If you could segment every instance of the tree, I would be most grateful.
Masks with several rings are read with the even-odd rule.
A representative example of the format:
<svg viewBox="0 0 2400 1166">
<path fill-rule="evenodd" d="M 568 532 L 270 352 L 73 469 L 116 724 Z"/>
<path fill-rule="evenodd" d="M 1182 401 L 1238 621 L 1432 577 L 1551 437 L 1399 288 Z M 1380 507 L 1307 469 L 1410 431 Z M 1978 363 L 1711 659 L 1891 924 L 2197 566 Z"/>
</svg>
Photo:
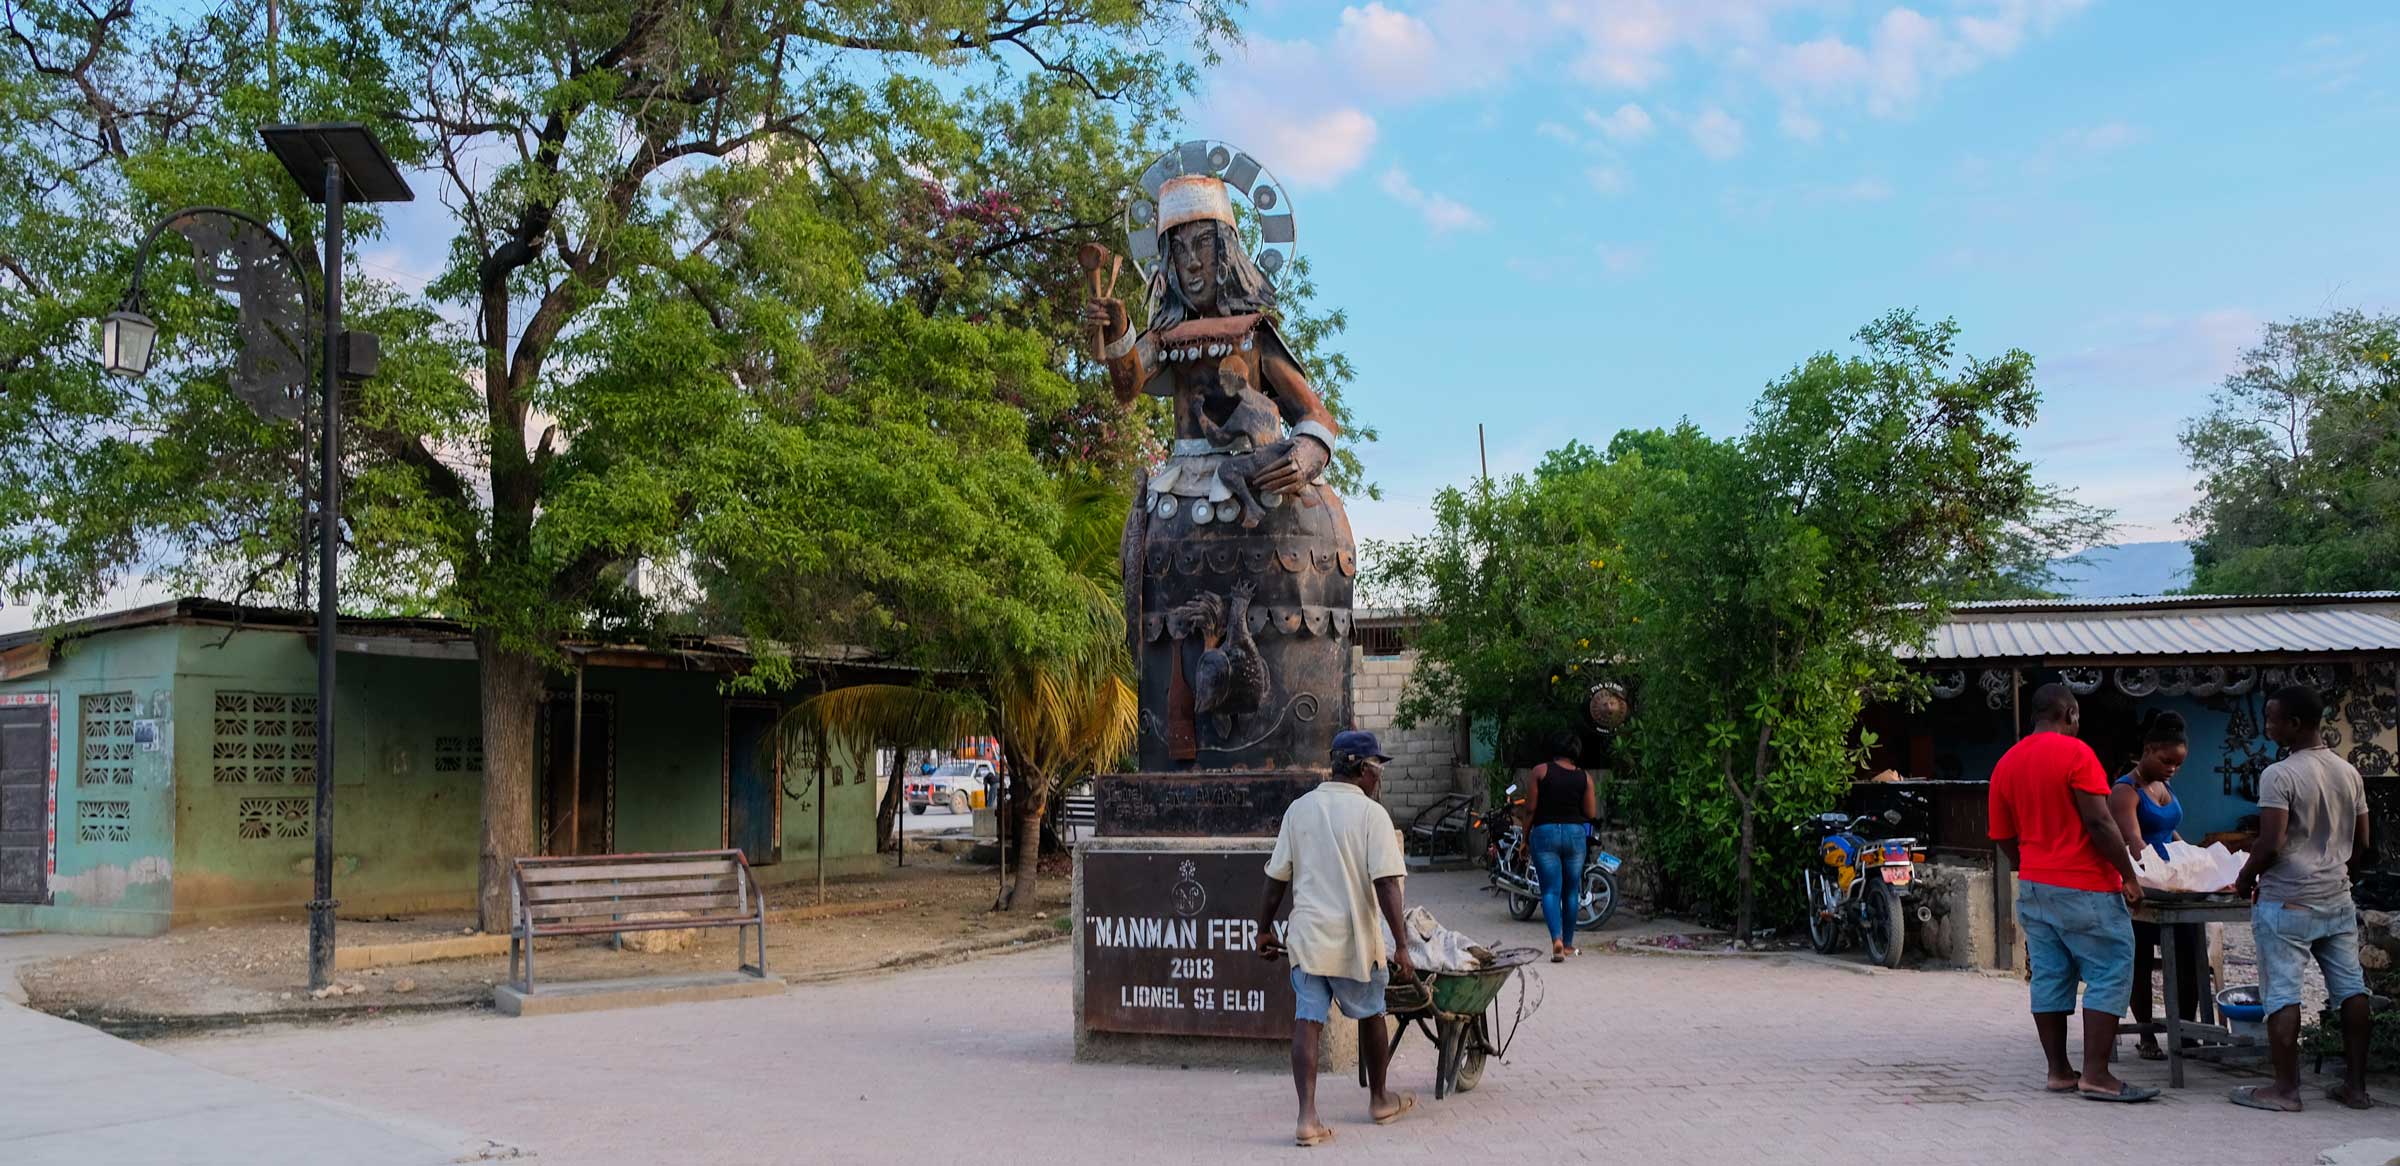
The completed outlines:
<svg viewBox="0 0 2400 1166">
<path fill-rule="evenodd" d="M 2186 517 L 2195 530 L 2193 592 L 2255 594 L 2386 589 L 2400 584 L 2400 359 L 2400 317 L 2349 310 L 2269 326 L 2215 395 L 2209 411 L 2188 423 L 2180 438 L 2191 465 L 2199 474 L 2200 499 Z"/>
<path fill-rule="evenodd" d="M 1070 247 L 1106 223 L 1135 158 L 1188 74 L 1159 46 L 1186 33 L 1205 46 L 1233 30 L 1217 0 L 1056 0 L 1038 5 L 933 0 L 901 10 L 861 0 L 734 7 L 639 0 L 572 6 L 385 0 L 291 10 L 280 42 L 264 46 L 255 15 L 137 21 L 127 0 L 104 9 L 36 0 L 11 6 L 0 105 L 7 116 L 0 275 L 9 323 L 1 328 L 0 489 L 13 517 L 0 551 L 10 586 L 60 610 L 90 605 L 129 570 L 157 570 L 212 594 L 261 591 L 291 568 L 290 433 L 248 420 L 222 383 L 223 306 L 191 289 L 162 306 L 162 343 L 188 355 L 139 387 L 105 383 L 90 358 L 87 327 L 128 279 L 122 240 L 169 207 L 200 201 L 272 208 L 301 223 L 298 197 L 255 144 L 255 126 L 271 120 L 368 120 L 403 164 L 428 168 L 456 219 L 442 268 L 418 298 L 375 286 L 373 267 L 348 290 L 386 340 L 386 372 L 356 391 L 342 526 L 350 606 L 446 614 L 472 625 L 481 662 L 486 753 L 481 904 L 487 926 L 503 914 L 506 863 L 532 846 L 533 723 L 560 633 L 639 602 L 620 592 L 628 561 L 690 562 L 696 575 L 781 585 L 728 599 L 719 612 L 757 618 L 771 594 L 796 598 L 811 619 L 743 623 L 831 639 L 864 628 L 888 640 L 908 631 L 886 620 L 956 596 L 1013 648 L 1057 651 L 1076 631 L 1073 580 L 1050 548 L 1058 516 L 1030 434 L 1104 391 L 1071 376 Z"/>
<path fill-rule="evenodd" d="M 1545 751 L 1559 733 L 1582 727 L 1588 686 L 1606 675 L 1590 642 L 1597 628 L 1614 620 L 1614 593 L 1601 574 L 1620 550 L 1616 528 L 1628 504 L 1628 490 L 1640 488 L 1639 466 L 1611 463 L 1578 441 L 1549 453 L 1532 474 L 1439 491 L 1433 503 L 1434 530 L 1410 539 L 1369 543 L 1367 605 L 1397 609 L 1420 620 L 1410 642 L 1419 657 L 1395 713 L 1396 722 L 1407 728 L 1468 714 L 1491 729 L 1501 763 Z"/>
<path fill-rule="evenodd" d="M 1017 871 L 993 909 L 1036 902 L 1041 826 L 1051 800 L 1066 786 L 1122 759 L 1133 746 L 1138 711 L 1118 583 L 1118 528 L 1124 512 L 1124 497 L 1097 481 L 1062 479 L 1059 483 L 1061 521 L 1052 548 L 1070 572 L 1078 617 L 1070 635 L 1046 650 L 1022 651 L 996 629 L 968 629 L 950 618 L 951 630 L 937 637 L 952 651 L 949 665 L 917 685 L 878 684 L 841 687 L 794 707 L 787 732 L 830 734 L 859 742 L 949 742 L 974 735 L 996 735 L 1003 746 L 1010 792 Z"/>
<path fill-rule="evenodd" d="M 1634 709 L 1617 754 L 1630 803 L 1668 875 L 1693 897 L 1732 910 L 1745 942 L 1759 914 L 1755 869 L 1792 822 L 1831 803 L 1858 768 L 1857 714 L 1870 695 L 1904 695 L 1912 685 L 1895 650 L 1924 642 L 1963 587 L 1991 586 L 2023 561 L 2024 540 L 2045 538 L 2037 511 L 2063 499 L 2035 482 L 2015 435 L 2036 416 L 2031 357 L 2015 350 L 1991 361 L 1959 358 L 1956 325 L 1896 311 L 1857 332 L 1858 354 L 1817 354 L 1768 387 L 1741 437 L 1716 439 L 1692 427 L 1618 434 L 1604 455 L 1575 444 L 1555 453 L 1531 479 L 1442 496 L 1435 534 L 1393 550 L 1381 571 L 1416 591 L 1430 622 L 1416 641 L 1424 654 L 1401 710 L 1406 719 L 1457 705 L 1500 722 L 1504 738 L 1524 739 L 1573 717 L 1594 668 L 1631 681 Z"/>
</svg>

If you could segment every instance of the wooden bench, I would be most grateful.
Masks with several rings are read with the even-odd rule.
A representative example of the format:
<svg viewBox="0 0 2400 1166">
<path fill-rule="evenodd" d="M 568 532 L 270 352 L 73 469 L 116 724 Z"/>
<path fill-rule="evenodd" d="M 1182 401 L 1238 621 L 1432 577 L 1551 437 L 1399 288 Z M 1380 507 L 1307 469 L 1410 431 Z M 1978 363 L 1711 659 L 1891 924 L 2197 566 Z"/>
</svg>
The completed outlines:
<svg viewBox="0 0 2400 1166">
<path fill-rule="evenodd" d="M 741 962 L 739 970 L 764 979 L 764 901 L 742 850 L 520 858 L 514 862 L 511 884 L 510 981 L 521 992 L 532 992 L 534 940 L 545 937 L 620 933 L 628 931 L 736 927 L 741 960 L 748 960 L 747 931 L 757 927 L 757 962 Z M 628 916 L 669 913 L 677 917 L 635 919 Z"/>
<path fill-rule="evenodd" d="M 1096 828 L 1097 814 L 1097 795 L 1070 793 L 1064 796 L 1063 823 L 1071 838 L 1079 831 L 1087 832 Z"/>
</svg>

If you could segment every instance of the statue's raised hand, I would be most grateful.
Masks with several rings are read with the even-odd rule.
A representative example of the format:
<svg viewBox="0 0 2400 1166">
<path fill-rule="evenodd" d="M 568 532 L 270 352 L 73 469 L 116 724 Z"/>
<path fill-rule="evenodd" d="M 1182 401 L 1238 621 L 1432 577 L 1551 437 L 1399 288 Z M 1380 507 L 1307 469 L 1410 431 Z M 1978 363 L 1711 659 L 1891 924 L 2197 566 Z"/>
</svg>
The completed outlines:
<svg viewBox="0 0 2400 1166">
<path fill-rule="evenodd" d="M 1085 324 L 1098 329 L 1104 341 L 1113 339 L 1123 334 L 1129 323 L 1129 314 L 1122 300 L 1112 297 L 1095 297 L 1087 303 L 1081 315 Z"/>
<path fill-rule="evenodd" d="M 1314 437 L 1300 436 L 1279 443 L 1283 454 L 1252 478 L 1253 487 L 1290 496 L 1296 496 L 1303 492 L 1330 461 L 1330 451 Z"/>
</svg>

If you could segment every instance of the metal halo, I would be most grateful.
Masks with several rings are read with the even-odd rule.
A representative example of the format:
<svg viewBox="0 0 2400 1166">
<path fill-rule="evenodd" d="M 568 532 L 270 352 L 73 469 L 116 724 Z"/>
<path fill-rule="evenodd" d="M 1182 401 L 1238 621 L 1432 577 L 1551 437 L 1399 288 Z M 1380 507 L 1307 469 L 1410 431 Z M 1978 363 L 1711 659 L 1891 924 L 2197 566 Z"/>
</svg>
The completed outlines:
<svg viewBox="0 0 2400 1166">
<path fill-rule="evenodd" d="M 1155 274 L 1160 262 L 1156 199 L 1161 186 L 1172 177 L 1208 174 L 1220 178 L 1250 206 L 1249 224 L 1256 227 L 1260 241 L 1251 258 L 1272 285 L 1280 272 L 1297 255 L 1295 223 L 1288 186 L 1252 156 L 1229 144 L 1207 138 L 1183 142 L 1158 156 L 1143 172 L 1136 187 L 1127 193 L 1127 204 L 1123 214 L 1129 254 L 1145 279 Z"/>
</svg>

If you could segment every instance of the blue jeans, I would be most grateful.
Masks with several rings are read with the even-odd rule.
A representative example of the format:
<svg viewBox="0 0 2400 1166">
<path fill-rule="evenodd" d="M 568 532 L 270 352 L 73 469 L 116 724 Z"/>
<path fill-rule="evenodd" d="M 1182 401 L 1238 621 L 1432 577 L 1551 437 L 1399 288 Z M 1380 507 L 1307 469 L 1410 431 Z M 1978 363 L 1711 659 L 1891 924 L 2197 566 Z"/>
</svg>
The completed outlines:
<svg viewBox="0 0 2400 1166">
<path fill-rule="evenodd" d="M 2312 955 L 2320 968 L 2327 988 L 2327 1007 L 2338 1010 L 2348 998 L 2367 992 L 2359 956 L 2358 911 L 2347 893 L 2321 903 L 2256 902 L 2253 912 L 2253 926 L 2261 983 L 2262 1002 L 2267 1016 L 2301 1003 L 2302 978 Z"/>
<path fill-rule="evenodd" d="M 1553 939 L 1572 947 L 1580 896 L 1579 887 L 1589 829 L 1585 823 L 1547 823 L 1533 826 L 1527 842 L 1541 888 L 1541 900 L 1545 921 Z"/>
<path fill-rule="evenodd" d="M 2038 1014 L 2074 1012 L 2078 979 L 2083 985 L 2082 1006 L 2088 1012 L 2120 1017 L 2127 1009 L 2131 992 L 2134 946 L 2131 918 L 2121 893 L 2086 891 L 2021 880 L 2017 885 L 2018 915 L 2027 943 L 2032 1012 Z"/>
</svg>

